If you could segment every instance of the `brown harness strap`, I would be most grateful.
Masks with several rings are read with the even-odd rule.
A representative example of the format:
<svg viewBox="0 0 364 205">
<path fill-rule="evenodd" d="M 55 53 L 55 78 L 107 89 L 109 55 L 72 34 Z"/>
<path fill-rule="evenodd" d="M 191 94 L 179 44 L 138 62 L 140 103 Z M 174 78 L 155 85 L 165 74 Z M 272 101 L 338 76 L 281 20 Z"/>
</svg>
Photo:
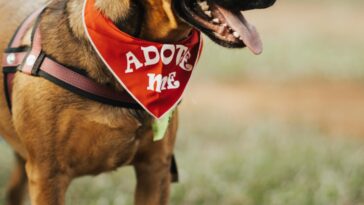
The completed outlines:
<svg viewBox="0 0 364 205">
<path fill-rule="evenodd" d="M 2 63 L 3 70 L 4 76 L 4 84 L 7 103 L 10 110 L 11 110 L 12 83 L 15 75 L 16 69 L 19 65 L 21 65 L 27 54 L 27 47 L 22 47 L 21 44 L 22 39 L 25 35 L 27 31 L 31 28 L 32 24 L 44 9 L 46 7 L 44 6 L 33 13 L 24 20 L 18 28 L 8 46 L 3 56 Z"/>
<path fill-rule="evenodd" d="M 23 22 L 15 34 L 3 58 L 4 78 L 9 108 L 11 109 L 11 103 L 12 81 L 16 72 L 16 68 L 23 73 L 35 76 L 41 76 L 70 91 L 82 96 L 105 104 L 126 108 L 138 109 L 142 109 L 141 107 L 126 91 L 122 92 L 118 92 L 110 88 L 97 83 L 88 77 L 62 65 L 49 57 L 42 51 L 40 29 L 36 19 L 40 16 L 45 7 L 36 11 Z M 32 38 L 32 44 L 30 48 L 21 46 L 21 40 L 32 25 L 35 21 Z"/>
</svg>

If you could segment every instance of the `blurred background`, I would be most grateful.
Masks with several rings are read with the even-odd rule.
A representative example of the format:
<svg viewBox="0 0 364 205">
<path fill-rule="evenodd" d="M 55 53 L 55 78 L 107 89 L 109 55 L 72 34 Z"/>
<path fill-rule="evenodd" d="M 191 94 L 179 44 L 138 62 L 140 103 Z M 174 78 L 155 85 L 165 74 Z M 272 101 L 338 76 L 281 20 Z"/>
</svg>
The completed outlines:
<svg viewBox="0 0 364 205">
<path fill-rule="evenodd" d="M 261 56 L 254 56 L 247 50 L 228 50 L 215 45 L 207 40 L 200 64 L 196 69 L 192 82 L 182 104 L 180 127 L 176 150 L 182 182 L 172 186 L 172 204 L 185 205 L 280 205 L 284 204 L 305 205 L 357 205 L 364 204 L 364 24 L 364 0 L 348 0 L 344 1 L 332 0 L 278 0 L 275 6 L 269 9 L 246 12 L 247 16 L 260 32 L 266 49 Z M 81 205 L 109 205 L 132 204 L 135 181 L 133 170 L 129 168 L 123 168 L 115 172 L 101 175 L 97 177 L 86 177 L 76 180 L 68 192 L 66 204 Z M 4 204 L 4 190 L 13 162 L 11 152 L 7 145 L 0 141 L 0 204 Z"/>
</svg>

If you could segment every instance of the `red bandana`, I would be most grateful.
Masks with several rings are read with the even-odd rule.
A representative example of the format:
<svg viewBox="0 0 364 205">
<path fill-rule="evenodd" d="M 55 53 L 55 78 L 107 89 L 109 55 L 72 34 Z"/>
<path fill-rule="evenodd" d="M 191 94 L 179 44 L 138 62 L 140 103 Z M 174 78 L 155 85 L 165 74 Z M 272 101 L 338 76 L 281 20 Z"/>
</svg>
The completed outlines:
<svg viewBox="0 0 364 205">
<path fill-rule="evenodd" d="M 138 39 L 120 31 L 111 20 L 106 17 L 98 10 L 94 6 L 96 0 L 85 0 L 85 4 L 83 14 L 83 20 L 87 35 L 95 50 L 116 78 L 137 102 L 147 111 L 156 118 L 161 118 L 165 114 L 176 106 L 180 101 L 183 93 L 189 80 L 202 48 L 202 39 L 199 31 L 193 30 L 188 38 L 177 43 L 169 44 L 164 44 Z"/>
</svg>

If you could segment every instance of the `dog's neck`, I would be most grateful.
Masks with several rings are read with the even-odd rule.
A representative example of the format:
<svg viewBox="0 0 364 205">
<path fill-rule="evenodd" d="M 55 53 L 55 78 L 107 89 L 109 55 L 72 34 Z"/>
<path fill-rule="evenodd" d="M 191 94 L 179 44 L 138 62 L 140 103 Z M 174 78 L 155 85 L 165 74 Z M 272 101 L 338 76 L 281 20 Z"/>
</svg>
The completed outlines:
<svg viewBox="0 0 364 205">
<path fill-rule="evenodd" d="M 117 82 L 93 50 L 89 42 L 86 37 L 82 21 L 82 12 L 84 0 L 54 0 L 50 5 L 42 20 L 41 29 L 43 40 L 42 44 L 44 51 L 61 63 L 70 66 L 79 68 L 87 72 L 88 75 L 96 81 L 102 84 L 109 84 L 115 88 L 120 90 L 123 88 Z M 137 4 L 135 0 L 95 0 L 97 8 L 114 22 L 122 31 L 139 38 L 147 40 L 165 43 L 174 42 L 178 41 L 186 37 L 190 33 L 191 29 L 188 25 L 176 18 L 172 11 L 169 0 L 153 0 L 137 1 L 142 3 Z"/>
</svg>

